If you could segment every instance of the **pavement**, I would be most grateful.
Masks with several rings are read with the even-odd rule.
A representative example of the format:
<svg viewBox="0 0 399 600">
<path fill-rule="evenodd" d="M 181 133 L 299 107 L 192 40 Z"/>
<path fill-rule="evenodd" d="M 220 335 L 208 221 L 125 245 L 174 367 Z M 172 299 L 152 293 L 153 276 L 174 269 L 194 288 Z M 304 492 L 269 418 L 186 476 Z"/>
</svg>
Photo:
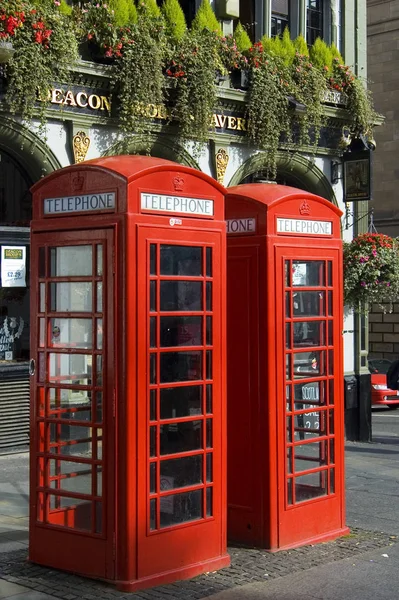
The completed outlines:
<svg viewBox="0 0 399 600">
<path fill-rule="evenodd" d="M 190 599 L 231 600 L 399 600 L 399 436 L 395 434 L 373 436 L 373 443 L 346 442 L 346 483 L 347 523 L 350 528 L 350 534 L 334 541 L 271 554 L 259 549 L 236 547 L 229 547 L 232 563 L 230 567 L 192 579 L 131 594 L 120 592 L 110 585 L 32 564 L 27 561 L 28 533 L 28 454 L 19 455 L 20 467 L 11 474 L 12 457 L 0 456 L 0 469 L 11 476 L 1 478 L 0 493 L 0 599 L 27 600 L 74 599 L 97 600 L 133 599 L 148 600 L 186 600 Z"/>
</svg>

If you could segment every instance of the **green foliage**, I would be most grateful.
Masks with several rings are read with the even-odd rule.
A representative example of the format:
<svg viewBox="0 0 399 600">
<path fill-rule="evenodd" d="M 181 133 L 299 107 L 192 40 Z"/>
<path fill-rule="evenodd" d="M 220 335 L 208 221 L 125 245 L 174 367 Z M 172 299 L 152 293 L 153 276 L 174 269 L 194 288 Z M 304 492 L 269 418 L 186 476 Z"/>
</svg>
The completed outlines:
<svg viewBox="0 0 399 600">
<path fill-rule="evenodd" d="M 129 8 L 130 0 L 109 0 L 109 7 L 112 12 L 113 10 L 114 17 L 114 21 L 117 27 L 122 27 L 128 25 L 129 21 Z"/>
<path fill-rule="evenodd" d="M 129 10 L 128 21 L 129 25 L 131 25 L 137 23 L 138 16 L 137 11 L 137 9 L 134 0 L 130 0 L 129 2 L 128 9 Z"/>
<path fill-rule="evenodd" d="M 375 302 L 382 306 L 382 303 L 396 301 L 399 296 L 399 250 L 398 241 L 386 235 L 380 234 L 366 233 L 358 236 L 349 243 L 344 243 L 344 301 L 346 306 L 357 309 L 366 303 Z"/>
<path fill-rule="evenodd" d="M 280 42 L 279 38 L 272 38 L 265 35 L 261 38 L 261 43 L 265 53 L 266 54 L 276 55 L 276 50 L 275 46 Z"/>
<path fill-rule="evenodd" d="M 192 23 L 192 31 L 201 31 L 206 29 L 212 32 L 215 32 L 221 36 L 222 32 L 221 27 L 211 6 L 209 0 L 202 0 L 201 4 Z"/>
<path fill-rule="evenodd" d="M 201 30 L 192 30 L 184 39 L 180 47 L 180 52 L 176 59 L 179 75 L 172 79 L 175 85 L 176 102 L 173 111 L 173 118 L 179 123 L 179 133 L 182 138 L 194 140 L 201 143 L 208 140 L 212 115 L 215 109 L 217 99 L 215 81 L 215 72 L 218 67 L 219 60 L 217 55 L 218 37 L 215 33 L 205 28 Z"/>
<path fill-rule="evenodd" d="M 328 71 L 330 71 L 332 67 L 333 58 L 331 50 L 324 40 L 318 37 L 315 41 L 313 45 L 310 49 L 310 57 L 311 61 L 315 66 L 321 70 L 327 67 Z"/>
<path fill-rule="evenodd" d="M 173 42 L 179 42 L 187 32 L 187 26 L 185 16 L 178 0 L 165 0 L 162 6 L 162 11 L 165 21 L 166 35 L 170 37 Z"/>
<path fill-rule="evenodd" d="M 338 49 L 334 43 L 332 43 L 330 47 L 331 54 L 332 58 L 332 64 L 334 61 L 335 58 L 340 64 L 344 64 L 344 60 L 341 54 Z"/>
<path fill-rule="evenodd" d="M 20 113 L 23 119 L 30 119 L 37 113 L 41 122 L 40 133 L 45 137 L 45 112 L 49 102 L 49 91 L 55 81 L 68 81 L 69 70 L 74 64 L 78 56 L 75 31 L 65 15 L 60 12 L 55 4 L 19 2 L 13 2 L 3 1 L 0 8 L 0 23 L 5 23 L 9 17 L 18 14 L 20 23 L 5 37 L 1 37 L 12 42 L 15 52 L 6 67 L 7 82 L 6 103 L 12 113 Z M 41 100 L 38 106 L 37 99 L 38 95 Z"/>
<path fill-rule="evenodd" d="M 67 4 L 66 0 L 61 0 L 59 8 L 59 10 L 63 15 L 68 16 L 68 17 L 72 15 L 73 11 L 73 7 L 68 4 Z"/>
<path fill-rule="evenodd" d="M 280 56 L 285 64 L 288 66 L 292 65 L 296 53 L 296 49 L 294 43 L 291 39 L 290 34 L 288 27 L 287 26 L 284 30 L 280 46 Z"/>
<path fill-rule="evenodd" d="M 247 32 L 241 24 L 239 20 L 234 31 L 234 37 L 238 51 L 243 52 L 247 52 L 252 45 L 252 43 L 249 36 Z"/>
<path fill-rule="evenodd" d="M 157 4 L 156 0 L 138 0 L 137 9 L 138 15 L 152 19 L 157 19 L 161 17 L 161 11 Z"/>
<path fill-rule="evenodd" d="M 294 45 L 296 52 L 304 56 L 309 57 L 309 49 L 306 42 L 305 38 L 301 35 L 299 35 L 294 41 Z"/>
</svg>

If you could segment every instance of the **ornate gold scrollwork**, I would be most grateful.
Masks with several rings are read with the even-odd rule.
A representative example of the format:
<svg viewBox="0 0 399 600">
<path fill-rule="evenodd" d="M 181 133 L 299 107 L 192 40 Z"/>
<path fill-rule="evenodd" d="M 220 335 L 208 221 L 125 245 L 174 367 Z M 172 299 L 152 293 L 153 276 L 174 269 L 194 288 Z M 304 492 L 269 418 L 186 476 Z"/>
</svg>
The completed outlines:
<svg viewBox="0 0 399 600">
<path fill-rule="evenodd" d="M 221 148 L 217 152 L 216 157 L 216 161 L 217 181 L 222 184 L 223 184 L 225 174 L 226 170 L 229 160 L 229 156 L 225 149 Z"/>
<path fill-rule="evenodd" d="M 84 161 L 90 145 L 90 139 L 88 135 L 83 131 L 78 131 L 73 137 L 73 147 L 74 157 L 75 163 L 79 163 Z"/>
</svg>

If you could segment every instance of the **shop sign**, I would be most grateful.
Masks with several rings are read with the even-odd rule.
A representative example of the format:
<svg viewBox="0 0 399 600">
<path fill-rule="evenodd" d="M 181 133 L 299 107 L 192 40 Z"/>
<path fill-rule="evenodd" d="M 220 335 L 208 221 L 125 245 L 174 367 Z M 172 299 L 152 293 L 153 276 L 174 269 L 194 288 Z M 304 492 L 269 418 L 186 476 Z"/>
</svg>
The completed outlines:
<svg viewBox="0 0 399 600">
<path fill-rule="evenodd" d="M 14 287 L 26 287 L 26 247 L 22 246 L 1 246 L 1 285 L 3 288 Z"/>
<path fill-rule="evenodd" d="M 213 200 L 157 194 L 151 193 L 141 193 L 141 209 L 146 211 L 165 212 L 182 213 L 191 215 L 206 216 L 213 216 L 214 212 L 214 204 Z"/>
<path fill-rule="evenodd" d="M 304 219 L 277 218 L 277 233 L 299 234 L 308 235 L 324 235 L 328 236 L 332 235 L 332 222 L 328 221 L 319 221 Z"/>
<path fill-rule="evenodd" d="M 244 218 L 240 219 L 230 219 L 226 221 L 227 229 L 227 234 L 241 234 L 256 233 L 256 218 Z"/>
<path fill-rule="evenodd" d="M 44 199 L 44 214 L 48 215 L 79 212 L 96 211 L 115 209 L 115 192 L 98 192 L 100 193 L 77 196 L 73 196 L 54 198 L 48 198 Z"/>
</svg>

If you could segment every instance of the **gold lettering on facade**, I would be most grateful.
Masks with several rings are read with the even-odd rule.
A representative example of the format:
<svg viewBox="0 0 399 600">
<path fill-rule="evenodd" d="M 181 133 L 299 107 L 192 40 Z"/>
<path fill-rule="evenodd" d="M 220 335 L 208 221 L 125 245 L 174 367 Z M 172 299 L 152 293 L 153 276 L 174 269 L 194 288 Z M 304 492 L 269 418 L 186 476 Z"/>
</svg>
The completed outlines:
<svg viewBox="0 0 399 600">
<path fill-rule="evenodd" d="M 242 131 L 246 131 L 245 119 L 241 118 L 242 117 L 237 117 L 237 128 L 235 129 Z"/>
<path fill-rule="evenodd" d="M 52 89 L 51 92 L 51 103 L 58 104 L 62 104 L 64 100 L 64 94 L 62 90 L 60 89 Z"/>
<path fill-rule="evenodd" d="M 88 151 L 90 144 L 90 139 L 88 135 L 84 131 L 80 131 L 75 135 L 73 137 L 73 147 L 74 157 L 75 163 L 79 163 L 84 161 Z"/>
<path fill-rule="evenodd" d="M 76 101 L 78 106 L 84 108 L 88 106 L 88 102 L 87 101 L 88 95 L 84 91 L 80 92 L 76 95 Z M 84 102 L 83 100 L 84 97 Z"/>
<path fill-rule="evenodd" d="M 227 128 L 230 129 L 235 130 L 237 127 L 236 121 L 237 121 L 236 117 L 232 116 L 229 116 L 228 119 L 228 123 Z"/>
<path fill-rule="evenodd" d="M 99 109 L 101 105 L 101 101 L 100 97 L 94 94 L 93 94 L 89 96 L 88 101 L 89 107 L 95 110 L 97 110 Z"/>
<path fill-rule="evenodd" d="M 107 110 L 110 114 L 111 110 L 111 103 L 110 99 L 105 96 L 101 96 L 101 105 L 100 110 Z"/>
<path fill-rule="evenodd" d="M 68 90 L 65 95 L 63 103 L 64 105 L 77 106 L 77 104 L 72 91 L 70 90 Z"/>
<path fill-rule="evenodd" d="M 228 162 L 229 162 L 229 156 L 224 148 L 220 148 L 216 155 L 216 161 L 217 181 L 222 184 L 223 184 L 225 174 Z"/>
</svg>

